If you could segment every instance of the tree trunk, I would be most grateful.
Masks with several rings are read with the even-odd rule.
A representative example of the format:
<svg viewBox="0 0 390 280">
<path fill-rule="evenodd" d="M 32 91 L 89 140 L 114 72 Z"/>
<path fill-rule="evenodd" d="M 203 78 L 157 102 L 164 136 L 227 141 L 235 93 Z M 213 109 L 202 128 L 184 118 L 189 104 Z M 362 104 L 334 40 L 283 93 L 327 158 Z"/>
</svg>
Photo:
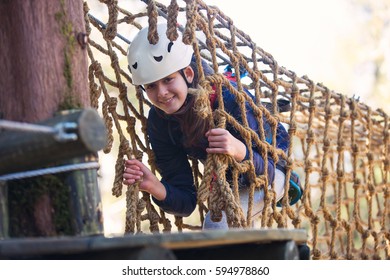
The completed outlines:
<svg viewBox="0 0 390 280">
<path fill-rule="evenodd" d="M 85 32 L 85 26 L 82 1 L 64 0 L 0 0 L 0 118 L 8 120 L 34 123 L 49 119 L 57 112 L 63 110 L 84 108 L 90 106 L 90 102 L 87 75 L 87 52 L 78 41 Z M 96 170 L 78 171 L 42 176 L 28 179 L 14 180 L 0 183 L 0 239 L 6 237 L 51 236 L 62 235 L 91 235 L 102 233 L 101 206 Z M 69 158 L 69 163 L 83 161 L 88 155 L 83 158 Z M 58 164 L 53 161 L 50 166 Z"/>
<path fill-rule="evenodd" d="M 82 1 L 60 0 L 0 0 L 0 85 L 0 117 L 9 120 L 35 122 L 50 118 L 58 109 L 82 108 L 90 105 L 87 77 L 87 57 L 86 53 L 77 42 L 77 35 L 85 32 L 85 28 Z"/>
</svg>

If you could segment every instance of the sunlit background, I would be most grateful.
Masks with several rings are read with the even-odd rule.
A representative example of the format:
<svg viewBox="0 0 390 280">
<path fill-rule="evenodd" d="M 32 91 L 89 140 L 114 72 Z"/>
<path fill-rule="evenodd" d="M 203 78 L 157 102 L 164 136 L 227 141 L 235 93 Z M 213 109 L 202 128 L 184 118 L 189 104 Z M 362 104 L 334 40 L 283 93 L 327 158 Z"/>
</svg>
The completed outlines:
<svg viewBox="0 0 390 280">
<path fill-rule="evenodd" d="M 388 115 L 390 111 L 390 0 L 329 0 L 325 1 L 315 0 L 218 0 L 204 0 L 205 3 L 219 7 L 221 11 L 232 19 L 235 26 L 250 36 L 257 45 L 273 56 L 279 64 L 301 76 L 306 75 L 315 82 L 322 83 L 327 87 L 346 96 L 358 98 L 375 110 L 381 107 Z M 124 230 L 124 216 L 125 204 L 124 197 L 116 198 L 112 196 L 111 191 L 113 178 L 112 171 L 115 164 L 116 154 L 107 155 L 102 153 L 100 157 L 101 163 L 101 179 L 99 183 L 102 192 L 105 234 L 122 234 Z M 104 5 L 97 0 L 87 0 L 91 13 L 98 17 L 101 21 L 106 22 L 108 17 Z M 135 6 L 140 4 L 141 0 L 119 0 L 119 5 L 125 9 L 130 10 Z M 160 2 L 168 5 L 170 0 Z"/>
<path fill-rule="evenodd" d="M 227 15 L 232 18 L 236 26 L 248 34 L 262 48 L 273 55 L 280 65 L 295 72 L 299 76 L 306 75 L 316 82 L 320 82 L 332 89 L 348 96 L 355 96 L 374 109 L 381 108 L 389 112 L 390 106 L 390 0 L 329 0 L 325 1 L 315 0 L 256 0 L 225 1 L 209 0 L 205 2 L 219 7 Z"/>
</svg>

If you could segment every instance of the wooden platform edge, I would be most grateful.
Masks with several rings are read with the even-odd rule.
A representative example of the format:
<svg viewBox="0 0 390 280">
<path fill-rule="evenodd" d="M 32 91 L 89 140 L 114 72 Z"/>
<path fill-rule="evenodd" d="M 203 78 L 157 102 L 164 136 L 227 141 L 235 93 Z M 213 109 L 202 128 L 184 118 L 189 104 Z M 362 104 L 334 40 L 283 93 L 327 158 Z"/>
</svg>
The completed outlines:
<svg viewBox="0 0 390 280">
<path fill-rule="evenodd" d="M 269 243 L 277 241 L 285 241 L 292 240 L 298 244 L 307 242 L 307 234 L 305 230 L 295 229 L 296 230 L 282 229 L 261 229 L 259 230 L 234 230 L 222 231 L 218 230 L 208 231 L 178 233 L 160 234 L 147 234 L 106 237 L 102 235 L 94 236 L 60 237 L 38 238 L 17 238 L 0 240 L 0 259 L 6 257 L 42 255 L 47 255 L 54 254 L 58 255 L 65 254 L 75 254 L 98 251 L 124 249 L 133 249 L 150 246 L 157 246 L 169 249 L 185 249 L 224 245 L 252 243 Z"/>
</svg>

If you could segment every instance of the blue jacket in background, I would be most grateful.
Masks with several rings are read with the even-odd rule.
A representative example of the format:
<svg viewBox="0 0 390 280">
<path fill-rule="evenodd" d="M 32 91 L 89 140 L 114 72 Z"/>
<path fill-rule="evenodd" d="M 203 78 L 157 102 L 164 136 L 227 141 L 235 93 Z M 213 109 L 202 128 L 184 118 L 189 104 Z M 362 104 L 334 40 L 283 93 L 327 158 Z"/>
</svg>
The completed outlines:
<svg viewBox="0 0 390 280">
<path fill-rule="evenodd" d="M 153 197 L 153 201 L 166 212 L 172 214 L 179 216 L 188 216 L 194 211 L 197 201 L 196 189 L 195 189 L 192 171 L 188 159 L 188 155 L 201 161 L 205 161 L 207 156 L 206 149 L 207 144 L 203 147 L 194 147 L 188 148 L 184 147 L 182 143 L 183 135 L 181 130 L 179 121 L 175 115 L 167 115 L 158 108 L 152 107 L 149 112 L 147 127 L 147 131 L 152 148 L 156 158 L 156 164 L 160 172 L 162 178 L 161 183 L 165 186 L 167 195 L 164 201 L 159 201 Z M 223 87 L 222 92 L 224 103 L 225 111 L 238 121 L 242 122 L 241 112 L 234 96 L 227 88 Z M 289 135 L 280 123 L 277 129 L 276 146 L 286 152 L 289 144 Z M 257 175 L 264 175 L 264 161 L 254 143 L 252 143 L 253 153 L 253 161 Z M 259 132 L 259 127 L 250 105 L 246 103 L 247 116 L 248 124 L 254 131 Z M 263 126 L 268 144 L 272 142 L 272 131 L 268 122 L 263 117 Z M 268 157 L 268 177 L 270 184 L 274 179 L 274 164 L 272 159 Z M 226 129 L 235 137 L 245 143 L 237 130 L 227 123 Z M 245 159 L 249 159 L 249 152 L 247 151 Z M 253 98 L 251 94 L 247 92 L 249 96 Z M 219 106 L 215 103 L 213 107 Z M 231 83 L 235 86 L 235 82 Z"/>
</svg>

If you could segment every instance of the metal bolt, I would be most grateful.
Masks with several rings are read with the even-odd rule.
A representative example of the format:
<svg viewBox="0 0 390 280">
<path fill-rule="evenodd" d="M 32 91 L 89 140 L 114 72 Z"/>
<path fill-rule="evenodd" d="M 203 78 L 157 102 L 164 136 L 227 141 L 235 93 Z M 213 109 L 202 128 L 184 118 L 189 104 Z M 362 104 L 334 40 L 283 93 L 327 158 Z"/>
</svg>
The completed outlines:
<svg viewBox="0 0 390 280">
<path fill-rule="evenodd" d="M 82 32 L 78 33 L 76 38 L 82 49 L 85 49 L 87 45 L 88 41 L 88 37 L 86 33 L 80 33 Z"/>
</svg>

